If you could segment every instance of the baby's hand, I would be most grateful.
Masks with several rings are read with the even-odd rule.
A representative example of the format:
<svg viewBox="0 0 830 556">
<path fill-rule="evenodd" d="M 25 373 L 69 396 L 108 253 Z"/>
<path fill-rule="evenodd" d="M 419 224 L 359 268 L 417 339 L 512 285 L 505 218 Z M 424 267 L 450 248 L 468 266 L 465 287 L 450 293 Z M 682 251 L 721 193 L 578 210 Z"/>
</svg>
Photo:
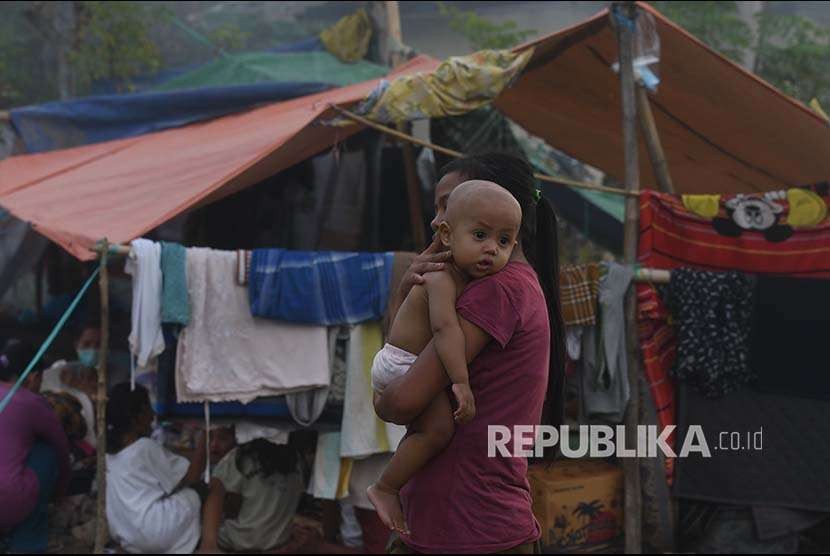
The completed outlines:
<svg viewBox="0 0 830 556">
<path fill-rule="evenodd" d="M 458 406 L 453 415 L 456 422 L 462 424 L 466 423 L 473 419 L 476 413 L 474 397 L 470 388 L 469 384 L 463 383 L 458 383 L 452 385 L 452 390 L 456 398 Z"/>
</svg>

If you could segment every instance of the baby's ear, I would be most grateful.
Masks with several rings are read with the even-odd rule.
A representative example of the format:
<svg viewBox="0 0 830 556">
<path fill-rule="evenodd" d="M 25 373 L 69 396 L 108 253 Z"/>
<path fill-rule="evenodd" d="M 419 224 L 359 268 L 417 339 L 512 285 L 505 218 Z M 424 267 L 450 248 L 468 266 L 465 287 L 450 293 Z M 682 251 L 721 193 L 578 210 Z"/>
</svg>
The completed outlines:
<svg viewBox="0 0 830 556">
<path fill-rule="evenodd" d="M 440 241 L 443 246 L 448 248 L 450 247 L 451 227 L 447 221 L 444 221 L 439 224 L 438 234 Z"/>
</svg>

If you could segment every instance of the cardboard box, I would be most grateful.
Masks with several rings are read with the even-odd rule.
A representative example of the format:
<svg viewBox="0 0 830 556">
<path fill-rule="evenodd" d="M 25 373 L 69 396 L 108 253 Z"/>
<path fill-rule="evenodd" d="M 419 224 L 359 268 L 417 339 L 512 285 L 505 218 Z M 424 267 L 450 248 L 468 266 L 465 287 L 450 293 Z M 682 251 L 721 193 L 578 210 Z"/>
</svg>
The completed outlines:
<svg viewBox="0 0 830 556">
<path fill-rule="evenodd" d="M 533 510 L 542 530 L 542 550 L 547 553 L 595 552 L 620 549 L 623 532 L 623 473 L 621 469 L 603 460 L 564 460 L 551 464 L 531 465 L 528 473 L 533 501 Z"/>
</svg>

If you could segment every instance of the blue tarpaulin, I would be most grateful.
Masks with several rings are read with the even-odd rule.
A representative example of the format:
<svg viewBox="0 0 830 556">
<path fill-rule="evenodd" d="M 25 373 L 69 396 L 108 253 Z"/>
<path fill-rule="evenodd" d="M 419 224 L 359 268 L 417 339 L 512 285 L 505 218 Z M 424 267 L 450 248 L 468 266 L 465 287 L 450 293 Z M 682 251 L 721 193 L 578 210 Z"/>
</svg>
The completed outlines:
<svg viewBox="0 0 830 556">
<path fill-rule="evenodd" d="M 188 124 L 236 112 L 260 103 L 275 102 L 317 93 L 332 88 L 324 83 L 292 83 L 288 82 L 219 87 L 159 93 L 145 93 L 99 96 L 14 109 L 10 114 L 12 124 L 30 153 L 40 152 L 134 136 Z"/>
</svg>

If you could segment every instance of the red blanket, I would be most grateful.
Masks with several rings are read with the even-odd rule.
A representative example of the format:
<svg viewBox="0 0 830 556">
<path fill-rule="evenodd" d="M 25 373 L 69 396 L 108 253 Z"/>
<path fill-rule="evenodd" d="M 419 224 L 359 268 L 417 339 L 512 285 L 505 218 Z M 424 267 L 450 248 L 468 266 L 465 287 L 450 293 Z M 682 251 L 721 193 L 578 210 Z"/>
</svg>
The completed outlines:
<svg viewBox="0 0 830 556">
<path fill-rule="evenodd" d="M 686 267 L 713 270 L 736 270 L 750 273 L 790 275 L 809 277 L 830 277 L 830 223 L 827 206 L 830 196 L 830 187 L 825 183 L 813 186 L 763 194 L 737 195 L 676 196 L 649 191 L 640 196 L 640 231 L 638 261 L 644 267 L 667 269 Z M 639 337 L 645 373 L 661 427 L 676 423 L 675 388 L 669 373 L 675 358 L 675 338 L 669 314 L 652 284 L 637 284 Z M 667 458 L 667 474 L 671 483 L 673 460 Z"/>
</svg>

